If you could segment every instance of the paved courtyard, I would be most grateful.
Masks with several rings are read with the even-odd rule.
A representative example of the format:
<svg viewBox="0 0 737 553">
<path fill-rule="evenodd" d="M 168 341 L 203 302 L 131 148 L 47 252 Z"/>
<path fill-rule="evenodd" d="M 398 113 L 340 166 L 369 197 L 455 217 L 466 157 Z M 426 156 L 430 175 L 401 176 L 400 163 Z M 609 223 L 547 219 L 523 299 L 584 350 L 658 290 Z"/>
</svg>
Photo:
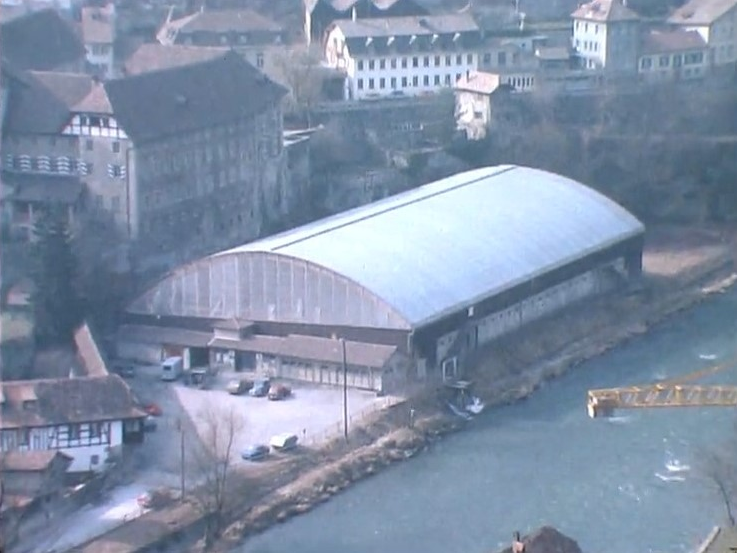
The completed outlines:
<svg viewBox="0 0 737 553">
<path fill-rule="evenodd" d="M 180 382 L 161 382 L 159 367 L 137 367 L 136 376 L 128 381 L 134 391 L 143 402 L 154 402 L 162 408 L 163 415 L 157 418 L 157 431 L 147 434 L 145 443 L 135 449 L 133 465 L 135 481 L 153 487 L 165 486 L 179 488 L 181 469 L 181 434 L 180 429 L 184 429 L 185 457 L 192 454 L 192 448 L 199 447 L 196 436 L 205 436 L 207 425 L 203 420 L 203 414 L 209 411 L 226 415 L 231 409 L 242 415 L 242 430 L 236 435 L 233 459 L 238 465 L 246 468 L 254 465 L 240 459 L 240 452 L 250 444 L 268 444 L 271 437 L 281 433 L 292 433 L 298 436 L 302 446 L 313 447 L 341 434 L 343 430 L 343 390 L 339 388 L 293 383 L 287 383 L 293 390 L 292 397 L 279 401 L 251 397 L 246 394 L 237 397 L 224 390 L 228 381 L 241 375 L 221 373 L 208 391 L 186 386 Z M 349 425 L 358 421 L 369 412 L 385 405 L 385 398 L 378 398 L 374 392 L 348 389 Z"/>
</svg>

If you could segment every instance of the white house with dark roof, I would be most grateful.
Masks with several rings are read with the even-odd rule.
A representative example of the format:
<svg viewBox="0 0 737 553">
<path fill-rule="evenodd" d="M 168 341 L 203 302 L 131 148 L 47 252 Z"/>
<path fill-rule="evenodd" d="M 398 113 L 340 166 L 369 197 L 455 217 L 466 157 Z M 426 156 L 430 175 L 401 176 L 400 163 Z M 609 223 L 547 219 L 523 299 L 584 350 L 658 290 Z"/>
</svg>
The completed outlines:
<svg viewBox="0 0 737 553">
<path fill-rule="evenodd" d="M 638 71 L 643 80 L 651 82 L 681 80 L 690 80 L 703 78 L 709 70 L 710 62 L 708 46 L 702 37 L 698 32 L 678 29 L 674 31 L 652 31 L 643 35 L 641 49 L 638 64 Z"/>
<path fill-rule="evenodd" d="M 638 15 L 626 6 L 626 0 L 593 0 L 580 6 L 572 13 L 573 27 L 572 45 L 582 67 L 587 69 L 611 72 L 635 73 L 637 69 L 637 62 L 639 43 L 640 24 Z"/>
<path fill-rule="evenodd" d="M 326 32 L 324 43 L 325 58 L 328 65 L 345 73 L 346 77 L 345 98 L 356 100 L 406 95 L 411 96 L 433 93 L 443 89 L 450 89 L 462 75 L 477 68 L 479 47 L 482 41 L 482 33 L 471 15 L 466 13 L 431 16 L 417 16 L 376 19 L 337 20 Z"/>
<path fill-rule="evenodd" d="M 674 12 L 668 20 L 670 24 L 687 31 L 695 31 L 699 33 L 709 47 L 710 63 L 717 67 L 735 63 L 737 59 L 737 0 L 690 0 Z"/>
<path fill-rule="evenodd" d="M 28 454 L 39 455 L 43 452 L 60 452 L 72 459 L 68 467 L 68 472 L 104 471 L 108 459 L 122 450 L 124 444 L 140 442 L 143 438 L 142 422 L 146 414 L 137 403 L 129 387 L 119 376 L 109 374 L 97 344 L 88 327 L 84 324 L 75 334 L 79 374 L 64 377 L 0 382 L 0 452 L 3 456 Z"/>
</svg>

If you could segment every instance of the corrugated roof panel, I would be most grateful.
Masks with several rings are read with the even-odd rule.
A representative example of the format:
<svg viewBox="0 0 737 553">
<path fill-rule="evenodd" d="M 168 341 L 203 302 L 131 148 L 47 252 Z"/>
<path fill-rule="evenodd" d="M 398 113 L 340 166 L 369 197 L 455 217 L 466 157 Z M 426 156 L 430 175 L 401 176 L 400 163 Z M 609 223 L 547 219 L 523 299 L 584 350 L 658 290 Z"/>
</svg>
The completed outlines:
<svg viewBox="0 0 737 553">
<path fill-rule="evenodd" d="M 391 305 L 414 326 L 425 324 L 446 314 L 611 245 L 644 232 L 644 226 L 622 207 L 595 191 L 570 179 L 544 171 L 516 166 L 500 166 L 469 171 L 305 226 L 216 255 L 220 256 L 238 252 L 270 252 L 304 260 L 324 267 L 358 283 Z"/>
</svg>

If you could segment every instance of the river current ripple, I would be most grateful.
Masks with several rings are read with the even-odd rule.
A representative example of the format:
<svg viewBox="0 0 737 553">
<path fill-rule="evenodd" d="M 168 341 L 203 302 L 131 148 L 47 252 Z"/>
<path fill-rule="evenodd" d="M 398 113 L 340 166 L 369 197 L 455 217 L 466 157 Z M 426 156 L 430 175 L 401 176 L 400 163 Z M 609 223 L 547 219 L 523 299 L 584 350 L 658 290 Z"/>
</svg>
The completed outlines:
<svg viewBox="0 0 737 553">
<path fill-rule="evenodd" d="M 550 523 L 577 540 L 586 553 L 675 553 L 692 551 L 715 524 L 723 520 L 723 507 L 699 473 L 704 450 L 733 436 L 734 412 L 728 407 L 631 411 L 609 420 L 587 418 L 584 393 L 591 388 L 641 384 L 686 373 L 737 356 L 737 290 L 718 296 L 629 343 L 583 365 L 548 385 L 525 402 L 489 410 L 473 422 L 471 430 L 446 437 L 432 446 L 428 452 L 359 483 L 310 512 L 275 527 L 239 546 L 233 553 L 375 553 L 379 552 L 434 553 L 486 553 L 508 545 L 512 534 Z M 703 382 L 737 385 L 737 367 Z"/>
</svg>

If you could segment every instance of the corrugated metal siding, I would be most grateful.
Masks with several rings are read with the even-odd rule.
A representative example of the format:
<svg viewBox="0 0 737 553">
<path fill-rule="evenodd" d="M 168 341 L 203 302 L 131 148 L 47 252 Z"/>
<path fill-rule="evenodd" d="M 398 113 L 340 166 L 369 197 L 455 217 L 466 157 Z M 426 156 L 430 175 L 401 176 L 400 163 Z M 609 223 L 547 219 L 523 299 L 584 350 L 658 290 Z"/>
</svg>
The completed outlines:
<svg viewBox="0 0 737 553">
<path fill-rule="evenodd" d="M 207 258 L 176 272 L 132 305 L 132 312 L 209 317 L 239 316 L 246 319 L 389 328 L 418 327 L 540 275 L 643 232 L 644 226 L 623 208 L 592 189 L 564 177 L 539 170 L 513 166 L 501 166 L 465 172 L 426 186 Z M 192 295 L 183 293 L 183 287 L 191 286 L 191 273 L 197 273 L 197 291 L 209 290 L 192 302 Z"/>
</svg>

